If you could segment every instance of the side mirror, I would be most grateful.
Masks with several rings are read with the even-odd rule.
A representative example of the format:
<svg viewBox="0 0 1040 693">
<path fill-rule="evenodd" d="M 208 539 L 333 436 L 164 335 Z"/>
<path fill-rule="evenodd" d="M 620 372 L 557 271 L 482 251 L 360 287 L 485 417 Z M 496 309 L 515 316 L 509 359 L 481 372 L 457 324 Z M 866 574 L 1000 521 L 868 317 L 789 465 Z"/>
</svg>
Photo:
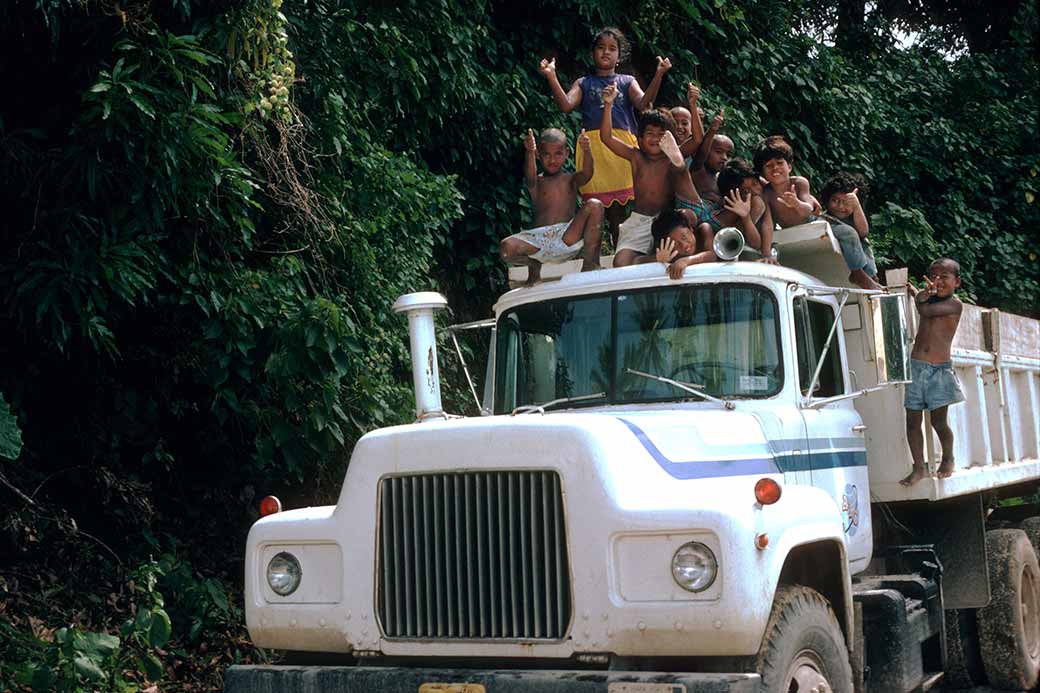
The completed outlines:
<svg viewBox="0 0 1040 693">
<path fill-rule="evenodd" d="M 877 369 L 879 385 L 906 383 L 911 382 L 909 334 L 906 294 L 884 294 L 870 297 Z"/>
</svg>

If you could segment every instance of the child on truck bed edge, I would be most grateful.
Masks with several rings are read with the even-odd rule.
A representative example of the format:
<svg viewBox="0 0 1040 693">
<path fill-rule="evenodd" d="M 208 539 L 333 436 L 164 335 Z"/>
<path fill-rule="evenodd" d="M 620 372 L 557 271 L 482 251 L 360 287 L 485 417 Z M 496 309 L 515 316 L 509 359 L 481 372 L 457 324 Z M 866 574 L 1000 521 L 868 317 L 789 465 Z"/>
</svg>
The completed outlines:
<svg viewBox="0 0 1040 693">
<path fill-rule="evenodd" d="M 941 479 L 949 477 L 954 471 L 953 433 L 947 421 L 948 406 L 965 400 L 951 362 L 951 346 L 963 309 L 962 303 L 952 294 L 960 286 L 959 263 L 949 258 L 940 258 L 931 264 L 925 277 L 926 288 L 920 291 L 910 287 L 920 319 L 911 357 L 911 383 L 906 387 L 905 398 L 907 436 L 913 462 L 912 472 L 899 483 L 908 487 L 926 476 L 924 461 L 924 440 L 921 428 L 923 410 L 930 410 L 932 426 L 939 438 L 942 450 L 942 460 L 936 476 Z"/>
<path fill-rule="evenodd" d="M 500 255 L 506 263 L 528 266 L 527 286 L 539 281 L 542 262 L 563 262 L 583 255 L 582 271 L 598 269 L 604 205 L 597 199 L 587 199 L 575 215 L 576 190 L 593 176 L 594 162 L 588 137 L 583 129 L 578 139 L 579 148 L 585 152 L 581 170 L 574 173 L 563 172 L 562 168 L 570 153 L 565 134 L 560 129 L 548 128 L 541 133 L 537 147 L 533 131 L 529 129 L 524 140 L 526 151 L 524 169 L 525 180 L 534 210 L 534 228 L 521 231 L 502 240 L 500 244 Z M 536 154 L 542 163 L 543 173 L 539 175 L 536 168 Z"/>
</svg>

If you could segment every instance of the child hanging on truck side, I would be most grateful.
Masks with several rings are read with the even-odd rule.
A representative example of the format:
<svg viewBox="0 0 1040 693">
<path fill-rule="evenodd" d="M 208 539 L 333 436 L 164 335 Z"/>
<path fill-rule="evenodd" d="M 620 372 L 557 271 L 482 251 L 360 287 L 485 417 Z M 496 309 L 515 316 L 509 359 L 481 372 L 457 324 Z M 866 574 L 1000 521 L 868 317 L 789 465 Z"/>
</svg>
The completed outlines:
<svg viewBox="0 0 1040 693">
<path fill-rule="evenodd" d="M 597 199 L 604 204 L 612 238 L 616 245 L 618 228 L 625 215 L 625 206 L 634 196 L 632 176 L 628 162 L 620 159 L 609 151 L 599 135 L 603 109 L 602 92 L 609 85 L 615 85 L 618 95 L 612 105 L 615 136 L 631 146 L 635 146 L 637 126 L 636 112 L 649 108 L 655 99 L 665 73 L 671 68 L 671 60 L 658 56 L 656 72 L 645 93 L 633 75 L 615 73 L 618 65 L 626 59 L 630 50 L 629 42 L 621 31 L 614 27 L 604 27 L 594 37 L 592 49 L 593 69 L 590 73 L 574 81 L 565 92 L 557 76 L 555 58 L 541 60 L 539 70 L 549 83 L 555 101 L 561 112 L 568 113 L 580 107 L 584 129 L 589 133 L 592 151 L 597 161 L 595 176 L 580 187 L 583 199 Z M 583 155 L 579 149 L 577 160 L 577 168 L 582 167 Z"/>
<path fill-rule="evenodd" d="M 808 223 L 815 220 L 823 210 L 819 202 L 810 193 L 809 182 L 806 178 L 792 175 L 793 149 L 781 136 L 771 136 L 762 141 L 758 146 L 754 155 L 754 165 L 767 183 L 763 193 L 763 198 L 769 206 L 775 221 L 783 228 Z M 849 271 L 849 281 L 862 288 L 876 290 L 883 288 L 873 277 L 876 273 L 876 268 L 864 252 L 859 235 L 855 229 L 845 224 L 831 224 L 832 232 L 839 245 Z"/>
<path fill-rule="evenodd" d="M 949 258 L 941 258 L 931 264 L 925 277 L 925 288 L 920 291 L 908 285 L 920 318 L 911 356 L 911 382 L 905 389 L 905 401 L 907 437 L 913 463 L 911 473 L 899 482 L 905 486 L 910 486 L 925 477 L 924 440 L 921 427 L 924 410 L 930 411 L 932 426 L 939 438 L 943 456 L 936 476 L 941 479 L 949 477 L 954 472 L 954 436 L 947 420 L 948 406 L 965 400 L 951 361 L 951 346 L 963 309 L 962 303 L 952 294 L 961 285 L 959 263 Z"/>
<path fill-rule="evenodd" d="M 565 133 L 558 129 L 550 128 L 543 131 L 536 146 L 534 132 L 529 129 L 524 139 L 525 151 L 524 175 L 534 212 L 534 228 L 521 231 L 502 240 L 500 244 L 500 255 L 507 264 L 527 265 L 528 271 L 527 286 L 540 279 L 541 264 L 547 262 L 564 262 L 583 255 L 582 271 L 599 269 L 599 254 L 604 207 L 599 200 L 587 199 L 576 216 L 575 209 L 578 188 L 592 177 L 594 172 L 594 159 L 591 153 L 589 139 L 583 129 L 578 139 L 579 148 L 585 152 L 581 170 L 566 174 L 562 169 L 570 154 Z M 543 174 L 537 174 L 536 156 L 542 162 Z"/>
</svg>

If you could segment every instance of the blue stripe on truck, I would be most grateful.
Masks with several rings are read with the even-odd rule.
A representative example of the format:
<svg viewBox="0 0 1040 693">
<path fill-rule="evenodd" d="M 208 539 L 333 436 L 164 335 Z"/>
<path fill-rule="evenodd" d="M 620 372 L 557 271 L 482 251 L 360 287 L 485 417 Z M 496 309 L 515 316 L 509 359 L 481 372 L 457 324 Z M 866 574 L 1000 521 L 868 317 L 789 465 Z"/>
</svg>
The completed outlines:
<svg viewBox="0 0 1040 693">
<path fill-rule="evenodd" d="M 865 450 L 841 451 L 824 451 L 798 455 L 788 454 L 721 460 L 698 459 L 682 461 L 672 460 L 665 456 L 639 426 L 623 418 L 615 417 L 632 432 L 644 448 L 661 468 L 672 477 L 680 479 L 716 478 L 730 476 L 806 471 L 863 466 L 867 464 Z"/>
</svg>

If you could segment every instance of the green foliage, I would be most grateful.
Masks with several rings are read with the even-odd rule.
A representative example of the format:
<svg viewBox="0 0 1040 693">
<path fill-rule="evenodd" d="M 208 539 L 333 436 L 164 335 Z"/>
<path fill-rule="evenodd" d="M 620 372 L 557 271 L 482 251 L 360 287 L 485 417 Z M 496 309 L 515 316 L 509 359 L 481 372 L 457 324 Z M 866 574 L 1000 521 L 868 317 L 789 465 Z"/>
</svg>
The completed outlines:
<svg viewBox="0 0 1040 693">
<path fill-rule="evenodd" d="M 614 0 L 516 3 L 449 0 L 374 2 L 245 0 L 233 3 L 47 0 L 0 4 L 0 62 L 13 65 L 0 114 L 0 179 L 6 231 L 0 243 L 0 356 L 0 457 L 20 459 L 4 475 L 48 512 L 5 502 L 3 547 L 23 573 L 68 555 L 68 543 L 93 547 L 83 562 L 103 575 L 111 556 L 98 548 L 151 529 L 133 550 L 160 556 L 132 581 L 143 589 L 118 624 L 70 628 L 58 639 L 16 637 L 2 660 L 47 662 L 33 671 L 66 682 L 90 680 L 92 666 L 134 682 L 202 646 L 223 648 L 226 662 L 255 656 L 241 641 L 241 617 L 221 556 L 239 555 L 256 496 L 278 491 L 291 505 L 327 501 L 336 495 L 353 442 L 373 428 L 411 419 L 406 323 L 388 309 L 400 293 L 433 288 L 449 294 L 457 322 L 485 317 L 505 282 L 497 243 L 529 220 L 530 204 L 521 182 L 522 135 L 529 128 L 562 127 L 574 142 L 581 116 L 559 113 L 536 66 L 540 57 L 555 56 L 564 85 L 586 73 L 592 31 L 617 23 L 633 41 L 632 59 L 622 67 L 646 85 L 661 54 L 672 59 L 658 103 L 680 104 L 688 81 L 698 82 L 708 117 L 726 108 L 726 128 L 743 156 L 766 134 L 783 133 L 796 145 L 796 169 L 816 187 L 837 170 L 861 171 L 870 181 L 871 237 L 884 266 L 908 265 L 915 276 L 939 253 L 960 259 L 966 289 L 982 303 L 1034 314 L 1040 299 L 1036 230 L 1040 225 L 1040 132 L 1036 85 L 1037 7 L 1020 2 L 1014 25 L 985 50 L 942 52 L 934 38 L 973 25 L 955 16 L 910 48 L 897 42 L 893 27 L 904 20 L 869 10 L 852 41 L 824 42 L 832 12 L 815 0 L 738 2 L 653 0 L 634 6 Z M 472 413 L 471 397 L 448 343 L 441 343 L 446 404 Z M 484 336 L 462 346 L 478 384 L 483 378 Z M 93 633 L 118 631 L 118 648 L 109 653 Z M 163 663 L 149 658 L 167 637 Z M 149 535 L 181 537 L 160 546 Z"/>
<path fill-rule="evenodd" d="M 0 392 L 0 458 L 14 460 L 19 456 L 22 446 L 22 439 L 16 416 L 12 413 L 9 406 Z"/>
<path fill-rule="evenodd" d="M 47 634 L 44 639 L 23 635 L 8 626 L 4 627 L 3 638 L 21 641 L 17 647 L 7 649 L 6 655 L 15 660 L 6 662 L 0 673 L 7 667 L 14 669 L 14 681 L 35 691 L 68 691 L 101 690 L 120 692 L 138 691 L 142 681 L 160 681 L 164 675 L 164 667 L 158 654 L 171 638 L 171 619 L 163 608 L 163 597 L 156 589 L 156 580 L 162 570 L 156 562 L 148 561 L 134 571 L 130 584 L 132 598 L 136 606 L 135 616 L 127 620 L 119 629 L 120 637 L 73 627 L 63 627 Z"/>
</svg>

